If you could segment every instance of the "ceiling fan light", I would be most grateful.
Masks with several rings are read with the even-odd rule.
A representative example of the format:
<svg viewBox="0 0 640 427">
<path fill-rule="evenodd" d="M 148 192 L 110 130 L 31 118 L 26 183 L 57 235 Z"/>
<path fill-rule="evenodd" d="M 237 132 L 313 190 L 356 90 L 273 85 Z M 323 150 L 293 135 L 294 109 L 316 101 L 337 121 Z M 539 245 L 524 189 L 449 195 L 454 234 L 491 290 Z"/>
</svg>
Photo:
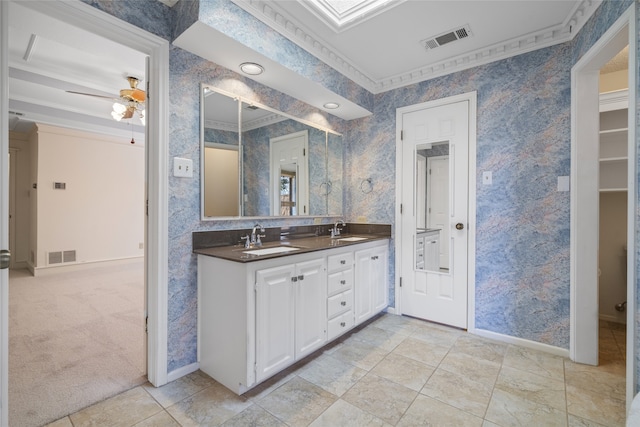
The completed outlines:
<svg viewBox="0 0 640 427">
<path fill-rule="evenodd" d="M 113 104 L 113 111 L 118 114 L 123 115 L 127 109 L 127 107 L 126 106 L 116 102 L 116 103 Z"/>
<path fill-rule="evenodd" d="M 119 121 L 121 120 L 123 116 L 122 114 L 115 111 L 112 111 L 111 114 L 114 120 Z"/>
</svg>

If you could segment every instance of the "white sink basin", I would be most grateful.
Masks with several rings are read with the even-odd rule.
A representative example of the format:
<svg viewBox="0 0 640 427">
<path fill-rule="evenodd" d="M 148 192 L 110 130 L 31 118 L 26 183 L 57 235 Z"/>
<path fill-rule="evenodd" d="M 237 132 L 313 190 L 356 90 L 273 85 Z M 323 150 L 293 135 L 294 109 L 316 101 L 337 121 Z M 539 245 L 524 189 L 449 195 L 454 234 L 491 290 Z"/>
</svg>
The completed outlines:
<svg viewBox="0 0 640 427">
<path fill-rule="evenodd" d="M 298 250 L 300 249 L 296 247 L 284 246 L 280 246 L 278 247 L 274 247 L 268 248 L 258 249 L 243 251 L 243 253 L 254 255 L 268 255 L 285 253 Z"/>
<path fill-rule="evenodd" d="M 364 237 L 355 237 L 355 236 L 353 237 L 341 238 L 338 240 L 343 241 L 351 242 L 365 240 L 368 238 Z"/>
</svg>

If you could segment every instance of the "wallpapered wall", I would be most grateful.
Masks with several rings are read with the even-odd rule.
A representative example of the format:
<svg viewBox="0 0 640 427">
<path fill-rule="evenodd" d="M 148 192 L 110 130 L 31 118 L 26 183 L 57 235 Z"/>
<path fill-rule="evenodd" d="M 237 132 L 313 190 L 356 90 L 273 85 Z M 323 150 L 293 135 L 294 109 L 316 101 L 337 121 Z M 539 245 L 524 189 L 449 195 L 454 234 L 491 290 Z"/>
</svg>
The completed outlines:
<svg viewBox="0 0 640 427">
<path fill-rule="evenodd" d="M 344 185 L 346 218 L 351 221 L 363 216 L 370 222 L 394 223 L 395 202 L 395 108 L 471 91 L 478 91 L 477 143 L 477 180 L 476 327 L 565 348 L 569 346 L 569 194 L 556 192 L 557 176 L 570 175 L 570 68 L 634 1 L 605 1 L 573 41 L 377 95 L 373 103 L 373 116 L 346 123 L 333 122 L 345 132 L 346 155 Z M 183 180 L 170 177 L 170 201 L 169 250 L 172 255 L 169 266 L 169 372 L 196 361 L 196 265 L 191 250 L 191 231 L 248 227 L 247 221 L 200 223 L 199 218 L 199 179 Z M 195 159 L 196 177 L 199 172 L 198 116 L 199 82 L 213 83 L 224 89 L 237 92 L 285 112 L 296 111 L 296 115 L 313 113 L 309 107 L 293 99 L 239 77 L 233 73 L 174 47 L 171 52 L 170 88 L 171 114 L 170 157 L 179 156 Z M 368 96 L 311 56 L 224 0 L 209 0 L 200 4 L 199 19 L 298 71 L 364 105 L 370 105 Z M 113 10 L 112 1 L 87 2 L 148 30 L 158 24 L 152 20 L 140 25 L 141 17 L 149 16 L 136 1 L 126 1 L 130 9 Z M 493 171 L 493 186 L 481 186 L 479 178 L 483 171 Z M 365 195 L 360 184 L 370 178 L 373 191 Z M 269 220 L 264 225 L 281 225 L 283 221 Z M 394 291 L 390 284 L 390 300 L 393 306 Z M 193 2 L 185 2 L 194 10 Z"/>
</svg>

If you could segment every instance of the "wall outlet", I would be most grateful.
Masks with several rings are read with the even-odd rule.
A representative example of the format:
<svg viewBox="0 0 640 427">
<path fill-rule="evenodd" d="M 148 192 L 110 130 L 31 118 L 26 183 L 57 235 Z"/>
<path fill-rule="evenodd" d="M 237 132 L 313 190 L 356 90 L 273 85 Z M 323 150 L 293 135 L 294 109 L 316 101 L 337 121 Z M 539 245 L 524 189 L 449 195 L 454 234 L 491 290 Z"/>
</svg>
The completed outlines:
<svg viewBox="0 0 640 427">
<path fill-rule="evenodd" d="M 570 177 L 568 176 L 558 176 L 557 189 L 558 192 L 566 192 L 570 191 Z"/>
<path fill-rule="evenodd" d="M 139 244 L 139 249 L 144 249 L 144 244 L 145 243 L 141 242 Z"/>
<path fill-rule="evenodd" d="M 322 219 L 318 217 L 315 217 L 314 220 L 314 225 L 320 225 L 322 221 Z"/>
<path fill-rule="evenodd" d="M 189 159 L 174 157 L 174 171 L 173 173 L 174 177 L 185 177 L 189 178 L 193 177 L 193 163 L 191 159 Z"/>
<path fill-rule="evenodd" d="M 365 216 L 358 216 L 356 220 L 356 222 L 361 223 L 366 223 L 367 221 L 367 217 Z"/>
</svg>

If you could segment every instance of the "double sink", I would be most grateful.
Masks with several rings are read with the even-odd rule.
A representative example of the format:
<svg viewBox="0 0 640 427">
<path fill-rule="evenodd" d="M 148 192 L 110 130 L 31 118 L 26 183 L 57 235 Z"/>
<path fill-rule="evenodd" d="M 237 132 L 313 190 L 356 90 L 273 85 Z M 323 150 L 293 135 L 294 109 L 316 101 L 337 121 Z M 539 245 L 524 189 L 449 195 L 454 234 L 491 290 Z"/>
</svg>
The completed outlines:
<svg viewBox="0 0 640 427">
<path fill-rule="evenodd" d="M 287 244 L 280 244 L 277 246 L 267 247 L 263 248 L 242 250 L 243 253 L 256 256 L 273 255 L 286 253 L 296 251 L 302 248 L 294 246 Z M 358 241 L 367 240 L 367 237 L 353 236 L 348 237 L 340 238 L 331 238 L 331 242 L 354 242 Z"/>
</svg>

